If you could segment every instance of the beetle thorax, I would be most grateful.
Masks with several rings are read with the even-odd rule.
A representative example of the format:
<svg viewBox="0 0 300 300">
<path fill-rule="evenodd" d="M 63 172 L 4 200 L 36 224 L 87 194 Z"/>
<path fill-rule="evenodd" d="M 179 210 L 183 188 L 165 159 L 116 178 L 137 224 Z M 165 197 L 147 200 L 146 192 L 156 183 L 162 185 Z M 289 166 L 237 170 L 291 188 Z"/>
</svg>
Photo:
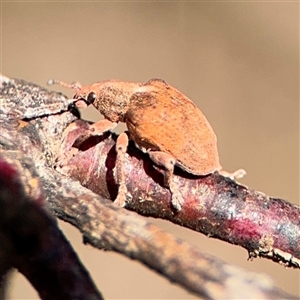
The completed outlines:
<svg viewBox="0 0 300 300">
<path fill-rule="evenodd" d="M 97 97 L 93 104 L 99 111 L 105 117 L 113 122 L 123 122 L 126 113 L 129 108 L 130 102 L 130 98 L 135 91 L 140 85 L 137 83 L 112 80 L 101 84 L 101 87 L 95 90 Z"/>
</svg>

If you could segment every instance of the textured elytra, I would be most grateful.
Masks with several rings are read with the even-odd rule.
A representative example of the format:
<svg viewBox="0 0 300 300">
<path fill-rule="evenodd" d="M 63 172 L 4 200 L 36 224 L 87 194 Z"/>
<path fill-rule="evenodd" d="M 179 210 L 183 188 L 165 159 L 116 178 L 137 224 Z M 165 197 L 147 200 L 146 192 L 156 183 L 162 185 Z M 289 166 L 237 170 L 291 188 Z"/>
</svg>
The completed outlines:
<svg viewBox="0 0 300 300">
<path fill-rule="evenodd" d="M 131 136 L 137 145 L 145 149 L 158 150 L 171 154 L 176 160 L 176 164 L 184 170 L 195 175 L 205 175 L 221 169 L 218 153 L 216 136 L 208 121 L 198 107 L 188 98 L 171 86 L 160 80 L 151 80 L 142 87 L 145 87 L 143 92 L 137 92 L 132 95 L 130 99 L 130 106 L 125 116 L 125 121 Z"/>
</svg>

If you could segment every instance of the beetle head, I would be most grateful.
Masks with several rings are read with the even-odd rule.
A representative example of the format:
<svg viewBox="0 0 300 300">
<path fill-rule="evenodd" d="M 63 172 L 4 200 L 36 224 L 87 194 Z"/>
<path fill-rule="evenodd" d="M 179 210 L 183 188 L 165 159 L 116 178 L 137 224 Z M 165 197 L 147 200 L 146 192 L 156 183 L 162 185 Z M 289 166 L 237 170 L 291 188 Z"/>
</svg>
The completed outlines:
<svg viewBox="0 0 300 300">
<path fill-rule="evenodd" d="M 116 80 L 109 80 L 100 82 L 84 87 L 77 91 L 74 97 L 77 101 L 76 102 L 76 106 L 82 108 L 87 106 L 93 104 L 96 109 L 106 118 L 113 122 L 124 122 L 126 112 L 128 111 L 130 104 L 130 98 L 139 86 L 139 84 L 131 82 L 127 82 Z"/>
<path fill-rule="evenodd" d="M 126 82 L 118 80 L 110 80 L 98 82 L 84 87 L 77 83 L 69 84 L 56 80 L 52 80 L 47 83 L 50 84 L 59 84 L 65 87 L 71 88 L 76 91 L 76 92 L 73 98 L 74 100 L 74 105 L 78 108 L 84 108 L 92 104 L 93 104 L 98 111 L 106 118 L 113 122 L 125 121 L 125 115 L 129 108 L 130 102 L 130 98 L 141 85 L 137 83 L 133 82 Z"/>
<path fill-rule="evenodd" d="M 91 86 L 82 87 L 80 83 L 76 82 L 69 84 L 59 80 L 52 79 L 47 82 L 48 84 L 49 85 L 58 84 L 64 87 L 66 87 L 72 89 L 76 92 L 73 98 L 74 102 L 69 106 L 80 108 L 84 108 L 91 104 L 95 101 L 96 97 L 96 93 L 95 93 L 92 88 L 92 84 Z"/>
</svg>

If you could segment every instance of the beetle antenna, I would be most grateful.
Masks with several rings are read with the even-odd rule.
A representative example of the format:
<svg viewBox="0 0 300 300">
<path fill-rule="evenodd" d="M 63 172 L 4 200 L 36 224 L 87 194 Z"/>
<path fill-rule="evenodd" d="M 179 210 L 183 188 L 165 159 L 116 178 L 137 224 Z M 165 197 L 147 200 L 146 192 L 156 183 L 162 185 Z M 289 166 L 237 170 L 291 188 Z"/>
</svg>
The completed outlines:
<svg viewBox="0 0 300 300">
<path fill-rule="evenodd" d="M 79 82 L 75 82 L 70 84 L 59 80 L 51 79 L 47 82 L 48 85 L 52 85 L 57 84 L 63 87 L 70 88 L 76 91 L 77 91 L 82 88 L 81 84 Z"/>
</svg>

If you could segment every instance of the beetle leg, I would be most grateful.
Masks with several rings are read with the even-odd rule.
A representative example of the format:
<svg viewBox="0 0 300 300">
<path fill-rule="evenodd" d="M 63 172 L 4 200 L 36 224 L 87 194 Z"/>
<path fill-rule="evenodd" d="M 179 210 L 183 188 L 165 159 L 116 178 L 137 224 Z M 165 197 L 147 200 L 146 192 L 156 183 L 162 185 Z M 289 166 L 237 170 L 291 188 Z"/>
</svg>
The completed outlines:
<svg viewBox="0 0 300 300">
<path fill-rule="evenodd" d="M 117 158 L 116 163 L 115 169 L 116 171 L 116 179 L 119 186 L 117 198 L 115 199 L 114 203 L 121 207 L 124 207 L 125 205 L 127 190 L 126 184 L 125 169 L 124 162 L 125 164 L 125 156 L 129 142 L 128 135 L 124 132 L 118 136 L 116 143 Z"/>
<path fill-rule="evenodd" d="M 90 135 L 94 136 L 103 134 L 105 132 L 114 129 L 117 125 L 117 123 L 115 122 L 113 122 L 107 119 L 104 119 L 97 122 L 96 122 L 89 126 L 89 131 Z"/>
<path fill-rule="evenodd" d="M 184 200 L 181 194 L 177 185 L 174 181 L 173 179 L 174 169 L 176 162 L 175 158 L 171 155 L 167 153 L 160 151 L 148 151 L 150 157 L 153 162 L 159 166 L 162 166 L 165 170 L 165 177 L 164 175 L 165 184 L 170 190 L 172 195 L 172 199 L 171 199 L 173 207 L 180 211 L 181 207 L 184 202 Z"/>
</svg>

